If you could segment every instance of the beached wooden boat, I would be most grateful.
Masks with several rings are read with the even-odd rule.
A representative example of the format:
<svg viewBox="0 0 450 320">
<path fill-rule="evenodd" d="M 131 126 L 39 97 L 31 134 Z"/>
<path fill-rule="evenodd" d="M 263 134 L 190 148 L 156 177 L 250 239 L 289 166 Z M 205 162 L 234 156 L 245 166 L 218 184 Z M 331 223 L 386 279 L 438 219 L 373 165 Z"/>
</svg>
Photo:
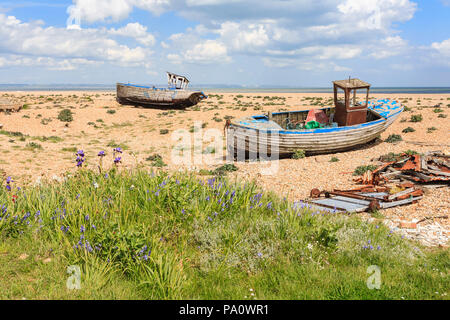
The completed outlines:
<svg viewBox="0 0 450 320">
<path fill-rule="evenodd" d="M 17 112 L 22 108 L 22 104 L 15 102 L 12 101 L 7 99 L 1 98 L 0 101 L 0 111 L 7 112 Z"/>
<path fill-rule="evenodd" d="M 365 144 L 375 139 L 397 119 L 404 109 L 399 102 L 386 99 L 368 101 L 370 85 L 357 79 L 334 81 L 335 97 L 335 106 L 321 109 L 287 112 L 270 113 L 266 115 L 249 116 L 239 119 L 234 119 L 227 123 L 227 149 L 230 155 L 239 155 L 238 151 L 257 155 L 263 153 L 285 155 L 294 153 L 297 149 L 301 149 L 310 154 L 329 153 L 348 150 Z M 367 89 L 367 94 L 364 102 L 356 102 L 356 89 Z M 342 89 L 344 93 L 344 100 L 338 100 L 338 89 Z M 349 95 L 353 91 L 353 100 Z M 316 120 L 308 121 L 311 117 Z M 314 124 L 318 128 L 311 128 Z"/>
<path fill-rule="evenodd" d="M 169 86 L 166 88 L 158 88 L 154 86 L 145 86 L 130 84 L 117 83 L 117 96 L 116 100 L 121 104 L 128 105 L 158 106 L 161 107 L 187 107 L 195 105 L 203 99 L 207 98 L 203 92 L 199 91 L 188 90 L 189 81 L 186 77 L 167 72 Z"/>
</svg>

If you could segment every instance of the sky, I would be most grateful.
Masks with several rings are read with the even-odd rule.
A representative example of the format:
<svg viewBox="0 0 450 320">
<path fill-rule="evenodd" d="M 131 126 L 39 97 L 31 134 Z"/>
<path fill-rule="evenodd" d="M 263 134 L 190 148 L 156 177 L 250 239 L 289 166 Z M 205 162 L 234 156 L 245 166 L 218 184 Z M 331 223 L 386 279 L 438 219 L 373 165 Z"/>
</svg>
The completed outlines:
<svg viewBox="0 0 450 320">
<path fill-rule="evenodd" d="M 307 87 L 330 87 L 333 80 L 357 77 L 377 87 L 450 87 L 450 0 L 150 0 L 56 0 L 16 1 L 0 0 L 0 84 L 113 84 L 120 82 L 143 84 L 162 84 L 166 82 L 165 71 L 186 75 L 193 84 L 215 85 Z"/>
</svg>

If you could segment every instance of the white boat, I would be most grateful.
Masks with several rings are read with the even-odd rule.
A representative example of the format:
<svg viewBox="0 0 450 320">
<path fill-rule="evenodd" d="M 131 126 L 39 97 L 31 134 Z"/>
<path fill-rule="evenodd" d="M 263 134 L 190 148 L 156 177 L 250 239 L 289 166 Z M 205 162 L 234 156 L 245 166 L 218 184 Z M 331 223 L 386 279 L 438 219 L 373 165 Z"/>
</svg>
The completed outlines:
<svg viewBox="0 0 450 320">
<path fill-rule="evenodd" d="M 334 81 L 335 103 L 334 107 L 310 110 L 270 113 L 266 115 L 251 116 L 232 120 L 227 123 L 227 148 L 230 155 L 236 155 L 239 150 L 249 153 L 258 154 L 262 152 L 269 154 L 291 154 L 300 149 L 309 154 L 328 153 L 348 150 L 365 144 L 375 139 L 391 125 L 400 115 L 403 110 L 402 106 L 399 102 L 387 99 L 379 100 L 368 100 L 370 85 L 358 79 Z M 310 128 L 308 118 L 312 113 L 319 114 L 328 121 L 323 121 L 318 128 Z M 367 89 L 365 101 L 361 102 L 356 102 L 356 90 Z M 338 89 L 344 90 L 344 100 L 338 100 Z M 353 104 L 351 97 L 353 91 Z"/>
</svg>

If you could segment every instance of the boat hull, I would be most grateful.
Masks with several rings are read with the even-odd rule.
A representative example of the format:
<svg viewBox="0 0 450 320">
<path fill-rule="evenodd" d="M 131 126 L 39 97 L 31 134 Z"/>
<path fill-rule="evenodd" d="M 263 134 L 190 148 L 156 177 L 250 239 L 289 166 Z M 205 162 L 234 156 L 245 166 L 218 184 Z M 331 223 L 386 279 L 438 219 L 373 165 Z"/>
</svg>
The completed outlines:
<svg viewBox="0 0 450 320">
<path fill-rule="evenodd" d="M 392 124 L 399 116 L 404 109 L 399 105 L 398 108 L 394 109 L 386 116 L 373 121 L 357 125 L 351 126 L 332 128 L 325 128 L 309 130 L 279 130 L 268 128 L 260 128 L 256 125 L 249 123 L 249 118 L 232 121 L 227 130 L 227 149 L 230 154 L 236 155 L 239 151 L 243 151 L 254 154 L 272 154 L 287 155 L 293 153 L 300 148 L 309 154 L 315 154 L 330 153 L 344 151 L 359 147 L 374 140 Z"/>
<path fill-rule="evenodd" d="M 195 105 L 206 97 L 202 92 L 198 91 L 171 89 L 164 89 L 117 83 L 117 96 L 116 100 L 121 104 L 128 105 L 136 105 L 160 107 L 178 107 L 183 108 Z"/>
</svg>

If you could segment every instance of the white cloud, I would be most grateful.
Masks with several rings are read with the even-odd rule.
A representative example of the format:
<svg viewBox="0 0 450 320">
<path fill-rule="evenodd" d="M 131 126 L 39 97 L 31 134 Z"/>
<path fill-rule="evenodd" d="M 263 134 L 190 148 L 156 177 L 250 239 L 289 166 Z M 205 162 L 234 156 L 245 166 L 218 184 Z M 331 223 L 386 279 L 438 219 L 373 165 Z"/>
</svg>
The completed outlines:
<svg viewBox="0 0 450 320">
<path fill-rule="evenodd" d="M 407 42 L 399 36 L 389 36 L 384 39 L 380 40 L 379 43 L 374 44 L 371 48 L 372 52 L 369 56 L 377 59 L 383 59 L 405 53 L 408 48 Z"/>
<path fill-rule="evenodd" d="M 68 7 L 67 12 L 69 16 L 68 20 L 69 24 L 73 23 L 76 25 L 80 25 L 81 21 L 85 21 L 89 23 L 100 21 L 104 21 L 108 18 L 110 18 L 114 21 L 118 21 L 127 17 L 132 11 L 134 4 L 132 1 L 122 0 L 74 0 L 74 4 Z"/>
<path fill-rule="evenodd" d="M 155 43 L 155 37 L 151 34 L 147 32 L 147 28 L 139 23 L 130 23 L 125 26 L 116 30 L 113 28 L 108 32 L 112 35 L 118 35 L 127 37 L 134 38 L 140 43 L 146 46 L 153 46 Z"/>
<path fill-rule="evenodd" d="M 131 48 L 127 46 L 123 45 L 112 39 L 108 38 L 108 31 L 105 29 L 73 29 L 69 30 L 64 28 L 46 27 L 42 27 L 40 23 L 29 23 L 23 22 L 12 16 L 7 16 L 0 13 L 0 23 L 3 27 L 0 30 L 0 51 L 11 54 L 24 55 L 65 59 L 81 59 L 101 61 L 107 61 L 121 65 L 132 65 L 141 64 L 147 61 L 152 52 L 147 49 L 140 47 Z M 144 37 L 140 40 L 148 43 L 152 42 L 150 38 Z"/>
<path fill-rule="evenodd" d="M 338 65 L 333 62 L 326 62 L 322 61 L 318 62 L 307 59 L 302 60 L 290 58 L 286 58 L 265 57 L 263 60 L 264 65 L 268 67 L 283 68 L 295 68 L 303 71 L 316 72 L 331 72 L 329 71 L 338 72 L 351 71 L 352 69 L 344 66 Z"/>
<path fill-rule="evenodd" d="M 85 59 L 56 59 L 48 57 L 32 57 L 21 55 L 13 55 L 10 54 L 6 55 L 0 56 L 0 68 L 15 67 L 44 67 L 50 70 L 67 71 L 76 69 L 81 66 L 90 65 L 97 65 L 100 63 L 97 61 L 93 61 Z"/>
<path fill-rule="evenodd" d="M 436 42 L 432 43 L 431 47 L 441 54 L 443 56 L 450 58 L 450 39 L 448 39 L 441 42 Z"/>
<path fill-rule="evenodd" d="M 299 50 L 299 54 L 309 55 L 313 55 L 317 59 L 321 60 L 338 59 L 338 60 L 345 59 L 351 59 L 356 57 L 360 55 L 362 51 L 362 49 L 358 47 L 352 46 L 314 46 L 310 47 L 306 47 Z"/>
<path fill-rule="evenodd" d="M 187 19 L 200 23 L 194 28 L 189 28 L 183 33 L 172 35 L 168 40 L 160 43 L 162 48 L 168 51 L 165 55 L 177 56 L 183 60 L 188 60 L 193 63 L 204 63 L 204 61 L 228 62 L 233 54 L 243 54 L 264 56 L 308 56 L 314 60 L 335 60 L 358 58 L 365 50 L 370 58 L 380 59 L 394 56 L 406 52 L 408 44 L 394 42 L 403 40 L 391 29 L 394 23 L 408 21 L 412 18 L 417 8 L 417 4 L 409 0 L 221 0 L 73 0 L 73 4 L 68 10 L 69 20 L 82 21 L 88 23 L 118 21 L 129 16 L 135 7 L 157 15 L 167 11 L 174 11 Z M 144 46 L 154 45 L 155 39 L 142 25 L 134 23 L 117 30 L 112 29 L 111 34 L 133 37 Z M 385 48 L 379 49 L 375 44 L 384 41 Z M 224 59 L 214 59 L 217 55 Z M 199 54 L 198 58 L 194 57 L 195 52 Z M 213 51 L 206 53 L 206 48 Z"/>
<path fill-rule="evenodd" d="M 426 48 L 422 48 L 428 51 L 431 51 L 431 56 L 429 60 L 434 64 L 440 64 L 446 66 L 450 66 L 450 39 L 448 39 L 441 42 L 436 42 L 432 43 L 430 47 Z"/>
<path fill-rule="evenodd" d="M 221 43 L 226 47 L 228 55 L 240 54 L 264 57 L 268 56 L 305 57 L 317 61 L 351 59 L 361 57 L 364 52 L 367 57 L 378 59 L 387 58 L 407 52 L 408 44 L 391 28 L 395 23 L 411 20 L 418 6 L 410 0 L 330 0 L 315 1 L 311 0 L 287 0 L 283 1 L 267 0 L 227 1 L 218 0 L 180 1 L 171 7 L 183 16 L 201 22 L 194 28 L 189 28 L 183 33 L 172 35 L 169 39 L 173 45 L 169 48 L 184 51 L 192 49 L 196 45 L 208 39 L 213 39 Z M 164 48 L 168 49 L 168 43 L 164 43 Z"/>
<path fill-rule="evenodd" d="M 106 21 L 119 21 L 126 18 L 132 11 L 134 7 L 137 7 L 151 12 L 157 15 L 165 11 L 170 6 L 170 0 L 73 0 L 73 5 L 68 7 L 67 12 L 69 14 L 68 25 L 74 24 L 79 25 L 83 22 L 91 23 L 99 21 L 105 22 Z"/>
<path fill-rule="evenodd" d="M 222 43 L 214 40 L 207 40 L 204 42 L 196 44 L 193 48 L 188 50 L 182 54 L 182 59 L 187 62 L 192 63 L 206 64 L 217 63 L 226 63 L 231 61 L 231 58 L 227 54 L 227 50 L 226 46 Z M 173 55 L 172 58 L 179 58 L 179 55 Z"/>
<path fill-rule="evenodd" d="M 214 31 L 219 34 L 221 41 L 227 44 L 232 50 L 239 51 L 254 51 L 269 44 L 270 41 L 267 32 L 265 25 L 261 24 L 255 24 L 251 23 L 247 24 L 243 23 L 232 22 L 228 22 L 222 23 L 219 30 Z"/>
<path fill-rule="evenodd" d="M 309 58 L 321 60 L 337 59 L 338 60 L 346 59 L 350 59 L 354 58 L 358 56 L 362 53 L 362 49 L 358 47 L 349 45 L 339 46 L 335 45 L 333 46 L 317 46 L 305 47 L 293 50 L 284 51 L 280 50 L 268 50 L 267 53 L 274 56 L 309 56 Z"/>
<path fill-rule="evenodd" d="M 344 14 L 344 19 L 349 19 L 360 28 L 372 30 L 375 29 L 388 29 L 394 21 L 407 21 L 412 18 L 416 10 L 417 5 L 409 0 L 346 0 L 343 4 L 339 4 L 338 7 L 339 11 Z"/>
</svg>

